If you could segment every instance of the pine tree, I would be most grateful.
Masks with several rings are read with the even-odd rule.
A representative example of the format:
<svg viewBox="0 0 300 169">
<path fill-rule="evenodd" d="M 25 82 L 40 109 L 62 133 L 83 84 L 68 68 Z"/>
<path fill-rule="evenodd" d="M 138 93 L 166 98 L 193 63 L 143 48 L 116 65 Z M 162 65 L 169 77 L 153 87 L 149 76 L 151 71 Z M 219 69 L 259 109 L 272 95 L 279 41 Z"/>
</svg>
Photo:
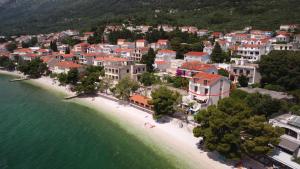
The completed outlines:
<svg viewBox="0 0 300 169">
<path fill-rule="evenodd" d="M 154 65 L 155 58 L 156 56 L 154 51 L 151 47 L 148 52 L 148 54 L 142 56 L 141 63 L 146 64 L 147 71 L 149 72 L 153 72 L 154 70 L 153 63 Z"/>
<path fill-rule="evenodd" d="M 217 63 L 222 63 L 224 60 L 223 52 L 221 48 L 221 47 L 217 41 L 211 55 L 211 61 Z"/>
</svg>

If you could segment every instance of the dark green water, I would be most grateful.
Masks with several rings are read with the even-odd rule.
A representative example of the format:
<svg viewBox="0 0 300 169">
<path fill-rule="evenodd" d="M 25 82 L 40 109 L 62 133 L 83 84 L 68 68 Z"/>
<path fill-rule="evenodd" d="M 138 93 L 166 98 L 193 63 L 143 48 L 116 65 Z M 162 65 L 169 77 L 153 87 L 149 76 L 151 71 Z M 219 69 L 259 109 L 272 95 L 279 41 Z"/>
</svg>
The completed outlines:
<svg viewBox="0 0 300 169">
<path fill-rule="evenodd" d="M 18 82 L 14 83 L 8 83 L 10 77 L 6 76 L 0 75 L 0 169 L 165 169 L 174 168 L 166 158 L 156 153 L 134 137 L 128 134 L 116 124 L 103 117 L 96 112 L 85 107 L 72 103 L 64 102 L 57 96 L 51 94 L 47 91 L 27 84 Z"/>
</svg>

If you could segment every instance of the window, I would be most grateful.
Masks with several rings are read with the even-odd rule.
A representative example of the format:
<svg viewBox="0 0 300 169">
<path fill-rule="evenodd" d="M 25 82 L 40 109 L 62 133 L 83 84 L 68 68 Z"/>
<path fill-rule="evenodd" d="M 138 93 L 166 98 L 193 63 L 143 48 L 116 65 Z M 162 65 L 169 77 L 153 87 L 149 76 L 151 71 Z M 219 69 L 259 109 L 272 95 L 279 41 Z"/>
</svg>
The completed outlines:
<svg viewBox="0 0 300 169">
<path fill-rule="evenodd" d="M 204 85 L 207 85 L 208 83 L 208 81 L 206 80 L 204 80 Z"/>
<path fill-rule="evenodd" d="M 243 70 L 240 70 L 239 73 L 242 74 L 243 74 Z"/>
<path fill-rule="evenodd" d="M 209 94 L 208 93 L 208 89 L 205 89 L 205 95 Z"/>
<path fill-rule="evenodd" d="M 233 73 L 237 73 L 237 69 L 232 70 L 235 72 Z"/>
<path fill-rule="evenodd" d="M 247 70 L 246 73 L 248 76 L 250 74 L 250 70 Z"/>
<path fill-rule="evenodd" d="M 129 73 L 129 69 L 127 69 L 127 73 Z"/>
<path fill-rule="evenodd" d="M 198 86 L 194 86 L 194 91 L 197 92 L 198 90 Z"/>
<path fill-rule="evenodd" d="M 290 129 L 286 128 L 285 129 L 285 134 L 286 134 L 297 139 L 297 133 L 294 131 Z"/>
</svg>

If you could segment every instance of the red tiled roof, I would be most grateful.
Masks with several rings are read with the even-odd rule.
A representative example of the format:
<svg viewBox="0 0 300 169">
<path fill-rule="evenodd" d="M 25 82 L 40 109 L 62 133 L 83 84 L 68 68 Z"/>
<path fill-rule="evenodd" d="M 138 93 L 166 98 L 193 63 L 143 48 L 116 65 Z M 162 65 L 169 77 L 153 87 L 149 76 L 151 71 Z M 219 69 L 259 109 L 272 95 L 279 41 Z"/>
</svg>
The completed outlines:
<svg viewBox="0 0 300 169">
<path fill-rule="evenodd" d="M 119 48 L 115 49 L 116 54 L 117 53 L 126 52 L 131 52 L 135 50 L 133 49 L 122 48 Z"/>
<path fill-rule="evenodd" d="M 95 33 L 93 32 L 85 32 L 84 35 L 93 35 Z"/>
<path fill-rule="evenodd" d="M 87 43 L 80 43 L 74 46 L 76 46 L 87 47 L 91 44 Z"/>
<path fill-rule="evenodd" d="M 163 50 L 159 50 L 158 53 L 169 53 L 176 54 L 176 51 L 164 49 Z"/>
<path fill-rule="evenodd" d="M 125 62 L 129 60 L 125 58 L 111 57 L 98 57 L 94 60 L 97 61 L 105 61 L 120 62 Z"/>
<path fill-rule="evenodd" d="M 156 61 L 154 62 L 158 65 L 163 65 L 168 63 L 165 61 Z"/>
<path fill-rule="evenodd" d="M 26 53 L 28 54 L 20 55 L 24 57 L 28 57 L 35 58 L 39 56 L 39 55 L 31 53 Z"/>
<path fill-rule="evenodd" d="M 221 36 L 222 32 L 214 32 L 211 34 L 215 37 L 217 37 Z"/>
<path fill-rule="evenodd" d="M 142 104 L 146 106 L 150 106 L 148 102 L 150 101 L 150 99 L 144 96 L 136 94 L 135 94 L 131 96 L 130 99 L 132 101 Z"/>
<path fill-rule="evenodd" d="M 34 52 L 29 48 L 19 48 L 21 49 L 16 49 L 15 52 L 29 53 Z"/>
<path fill-rule="evenodd" d="M 61 56 L 64 58 L 73 58 L 75 55 L 71 53 L 72 54 L 62 54 Z"/>
<path fill-rule="evenodd" d="M 205 71 L 209 69 L 217 69 L 214 65 L 206 64 L 204 64 L 198 61 L 190 61 L 192 62 L 187 62 L 183 63 L 181 67 L 179 68 L 183 69 L 192 70 L 201 71 Z"/>
<path fill-rule="evenodd" d="M 79 68 L 82 66 L 78 64 L 70 61 L 61 61 L 63 62 L 59 62 L 55 65 L 58 67 L 61 68 L 70 68 L 68 69 L 75 68 Z"/>
<path fill-rule="evenodd" d="M 170 41 L 166 39 L 160 39 L 156 42 L 159 43 L 168 43 Z"/>
<path fill-rule="evenodd" d="M 189 52 L 184 55 L 188 56 L 201 57 L 206 56 L 209 54 L 205 52 L 195 52 L 191 51 L 193 52 Z"/>
<path fill-rule="evenodd" d="M 223 76 L 215 74 L 212 74 L 204 72 L 200 72 L 198 73 L 194 76 L 193 76 L 192 80 L 193 78 L 194 82 L 202 84 L 204 84 L 205 79 L 206 80 L 208 85 L 210 85 L 222 78 Z"/>
</svg>

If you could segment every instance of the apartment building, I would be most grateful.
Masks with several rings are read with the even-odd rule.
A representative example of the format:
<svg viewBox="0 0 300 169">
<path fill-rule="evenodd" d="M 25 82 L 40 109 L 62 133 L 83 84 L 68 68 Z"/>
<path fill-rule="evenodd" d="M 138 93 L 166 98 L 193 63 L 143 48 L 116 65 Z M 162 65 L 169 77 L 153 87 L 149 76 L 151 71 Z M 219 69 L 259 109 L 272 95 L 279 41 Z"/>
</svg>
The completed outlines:
<svg viewBox="0 0 300 169">
<path fill-rule="evenodd" d="M 186 102 L 192 102 L 193 106 L 192 111 L 196 112 L 196 111 L 207 108 L 208 106 L 213 105 L 217 105 L 218 101 L 224 98 L 229 97 L 230 91 L 230 80 L 226 77 L 220 75 L 207 73 L 205 72 L 199 72 L 190 79 L 189 84 L 189 95 L 184 99 Z"/>
<path fill-rule="evenodd" d="M 131 77 L 133 80 L 137 80 L 138 76 L 139 75 L 145 72 L 146 72 L 146 65 L 144 64 L 135 64 L 134 61 L 131 61 L 125 58 L 111 57 L 97 57 L 94 61 L 94 65 L 97 66 L 103 66 L 105 71 L 105 77 L 107 77 L 111 79 L 116 83 L 120 80 L 127 76 Z"/>
<path fill-rule="evenodd" d="M 260 83 L 261 77 L 261 76 L 258 70 L 258 64 L 254 64 L 245 59 L 243 59 L 235 58 L 231 60 L 235 62 L 235 63 L 232 64 L 231 63 L 229 73 L 230 71 L 230 80 L 234 83 L 238 83 L 238 78 L 242 75 L 246 76 L 249 80 L 248 84 L 250 85 L 256 83 Z"/>
</svg>

